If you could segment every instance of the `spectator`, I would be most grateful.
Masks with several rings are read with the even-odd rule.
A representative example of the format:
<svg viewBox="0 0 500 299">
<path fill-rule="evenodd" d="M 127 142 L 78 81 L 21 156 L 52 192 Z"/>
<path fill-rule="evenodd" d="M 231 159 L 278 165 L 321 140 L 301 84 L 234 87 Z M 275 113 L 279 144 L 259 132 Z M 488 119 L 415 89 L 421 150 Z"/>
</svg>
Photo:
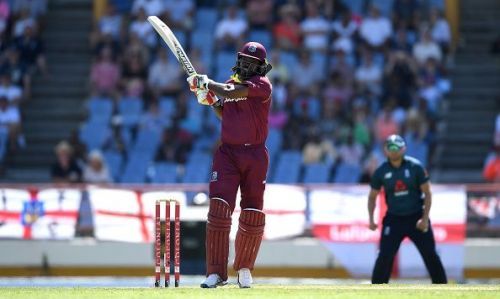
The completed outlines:
<svg viewBox="0 0 500 299">
<path fill-rule="evenodd" d="M 29 25 L 27 25 L 22 36 L 15 39 L 14 44 L 15 49 L 20 53 L 20 62 L 26 67 L 28 74 L 33 74 L 36 70 L 40 71 L 43 75 L 47 75 L 47 66 L 45 57 L 44 52 L 43 43 L 37 35 L 34 28 Z"/>
<path fill-rule="evenodd" d="M 94 39 L 102 39 L 103 36 L 108 35 L 112 38 L 113 41 L 119 41 L 122 39 L 123 29 L 124 24 L 122 15 L 118 14 L 118 13 L 115 7 L 112 3 L 108 3 L 105 13 L 99 20 L 96 25 L 97 27 L 94 33 Z"/>
<path fill-rule="evenodd" d="M 13 36 L 16 38 L 22 36 L 24 32 L 26 27 L 31 26 L 29 27 L 36 28 L 37 23 L 35 19 L 31 16 L 30 11 L 30 10 L 26 8 L 22 10 L 19 18 L 15 23 L 13 31 Z"/>
<path fill-rule="evenodd" d="M 318 128 L 316 127 L 312 127 L 307 137 L 307 140 L 302 152 L 303 160 L 303 164 L 312 164 L 317 163 L 332 162 L 337 159 L 337 152 L 332 142 L 322 137 Z"/>
<path fill-rule="evenodd" d="M 328 46 L 328 35 L 330 31 L 330 26 L 326 19 L 322 16 L 320 14 L 316 3 L 312 1 L 308 1 L 306 4 L 306 16 L 304 20 L 300 24 L 302 34 L 304 38 L 303 43 L 305 48 L 312 51 L 326 51 Z"/>
<path fill-rule="evenodd" d="M 20 132 L 21 125 L 21 121 L 20 114 L 18 109 L 9 105 L 8 99 L 4 96 L 0 96 L 0 130 L 2 135 L 6 132 L 9 149 L 10 153 L 16 150 L 18 143 L 18 139 Z M 0 144 L 0 148 L 5 148 L 4 144 Z M 0 157 L 0 161 L 3 159 L 3 153 Z M 3 150 L 0 152 L 4 152 Z"/>
<path fill-rule="evenodd" d="M 337 102 L 345 107 L 353 95 L 353 91 L 352 86 L 347 84 L 343 77 L 338 73 L 332 73 L 331 77 L 326 86 L 324 90 L 323 94 L 326 100 L 329 101 Z"/>
<path fill-rule="evenodd" d="M 297 7 L 293 4 L 289 3 L 282 6 L 279 11 L 280 18 L 280 22 L 274 25 L 273 31 L 274 37 L 274 41 L 277 48 L 284 50 L 289 50 L 293 51 L 299 48 L 301 42 L 300 29 L 300 25 L 298 21 L 300 13 Z"/>
<path fill-rule="evenodd" d="M 8 99 L 9 103 L 10 106 L 17 110 L 19 105 L 20 105 L 22 98 L 22 94 L 23 92 L 20 86 L 15 85 L 11 82 L 11 78 L 10 74 L 6 73 L 2 73 L 4 74 L 0 74 L 0 96 L 6 97 Z"/>
<path fill-rule="evenodd" d="M 85 144 L 81 141 L 79 136 L 79 132 L 77 129 L 73 129 L 75 130 L 72 130 L 68 142 L 72 149 L 73 155 L 73 157 L 78 164 L 78 165 L 83 166 L 86 160 L 87 154 L 87 148 Z"/>
<path fill-rule="evenodd" d="M 56 157 L 56 162 L 53 163 L 51 167 L 51 176 L 54 183 L 76 183 L 81 182 L 82 176 L 82 171 L 76 162 L 73 157 L 73 150 L 67 141 L 62 141 L 58 143 L 55 149 Z"/>
<path fill-rule="evenodd" d="M 353 60 L 349 61 L 348 59 L 353 57 L 347 53 L 344 49 L 335 49 L 334 55 L 331 60 L 331 64 L 330 73 L 338 73 L 343 79 L 347 85 L 353 85 L 354 79 Z"/>
<path fill-rule="evenodd" d="M 169 1 L 164 1 L 164 5 L 167 24 L 168 24 L 174 28 L 177 28 L 181 30 L 187 30 L 191 29 L 193 21 L 194 4 L 195 4 L 193 0 L 173 0 Z"/>
<path fill-rule="evenodd" d="M 374 133 L 377 144 L 381 145 L 386 140 L 388 136 L 399 133 L 399 128 L 398 124 L 393 115 L 394 109 L 391 103 L 387 103 L 384 108 L 379 114 L 376 120 L 374 128 Z"/>
<path fill-rule="evenodd" d="M 260 30 L 265 30 L 269 29 L 271 20 L 272 22 L 272 16 L 273 0 L 250 0 L 246 2 L 246 7 L 247 17 L 249 22 L 250 28 Z"/>
<path fill-rule="evenodd" d="M 162 47 L 159 47 L 157 53 L 157 58 L 153 64 L 149 67 L 148 85 L 154 95 L 158 97 L 160 96 L 177 95 L 182 87 L 183 73 L 177 61 L 171 60 L 168 59 L 166 49 Z"/>
<path fill-rule="evenodd" d="M 394 51 L 402 51 L 408 54 L 411 54 L 412 50 L 412 45 L 409 41 L 410 38 L 406 26 L 405 26 L 398 28 L 392 41 L 391 49 Z"/>
<path fill-rule="evenodd" d="M 382 78 L 383 73 L 381 67 L 375 64 L 374 65 L 372 54 L 367 49 L 364 53 L 361 65 L 357 69 L 355 74 L 356 82 L 360 89 L 369 89 L 378 94 L 380 90 Z"/>
<path fill-rule="evenodd" d="M 451 34 L 450 27 L 447 21 L 443 16 L 442 12 L 436 9 L 432 9 L 430 15 L 430 24 L 431 28 L 430 29 L 432 38 L 435 42 L 439 44 L 441 51 L 445 54 L 449 52 L 451 41 Z"/>
<path fill-rule="evenodd" d="M 310 53 L 306 51 L 302 51 L 300 55 L 300 59 L 298 64 L 294 68 L 291 79 L 294 85 L 300 89 L 298 90 L 305 90 L 309 89 L 314 85 L 319 83 L 323 79 L 320 73 L 316 67 L 311 60 Z"/>
<path fill-rule="evenodd" d="M 357 101 L 354 103 L 353 120 L 353 129 L 352 133 L 355 143 L 362 145 L 364 148 L 368 149 L 371 142 L 371 122 L 368 116 L 368 111 L 365 103 L 361 101 Z"/>
<path fill-rule="evenodd" d="M 342 15 L 341 19 L 334 21 L 332 25 L 332 29 L 334 37 L 334 47 L 340 47 L 347 53 L 351 53 L 354 48 L 353 42 L 357 37 L 358 24 L 352 19 L 351 13 L 348 9 Z"/>
<path fill-rule="evenodd" d="M 407 23 L 408 27 L 414 28 L 418 27 L 419 12 L 420 6 L 418 0 L 396 0 L 393 4 L 394 24 L 398 24 L 402 22 Z"/>
<path fill-rule="evenodd" d="M 126 96 L 142 98 L 145 89 L 145 85 L 147 81 L 148 74 L 148 70 L 144 62 L 139 55 L 133 55 L 124 62 L 122 74 L 122 85 L 124 88 L 124 92 Z"/>
<path fill-rule="evenodd" d="M 120 78 L 120 71 L 119 67 L 112 59 L 112 53 L 110 48 L 104 48 L 101 52 L 97 62 L 94 63 L 91 68 L 91 73 L 90 80 L 92 87 L 93 93 L 101 95 L 114 96 L 117 92 L 117 88 Z"/>
<path fill-rule="evenodd" d="M 170 125 L 169 120 L 164 117 L 161 113 L 159 108 L 157 102 L 151 102 L 148 109 L 141 117 L 139 124 L 140 129 L 143 129 L 151 131 L 156 131 L 160 132 Z"/>
<path fill-rule="evenodd" d="M 432 40 L 431 34 L 429 30 L 424 30 L 421 35 L 420 41 L 415 44 L 413 48 L 413 55 L 419 64 L 422 65 L 430 58 L 437 60 L 435 61 L 441 62 L 442 56 L 442 52 L 438 44 Z"/>
<path fill-rule="evenodd" d="M 103 184 L 112 182 L 109 170 L 106 164 L 100 151 L 94 150 L 89 153 L 88 159 L 88 163 L 85 167 L 83 173 L 83 181 L 86 183 Z"/>
<path fill-rule="evenodd" d="M 10 10 L 10 5 L 8 0 L 0 0 L 0 34 L 4 34 L 7 27 L 11 11 Z"/>
<path fill-rule="evenodd" d="M 414 93 L 417 83 L 417 67 L 413 59 L 411 59 L 408 55 L 401 51 L 398 51 L 390 54 L 388 63 L 386 64 L 384 72 L 385 73 L 383 87 L 383 94 L 385 99 L 394 97 L 398 100 L 397 105 L 406 109 L 412 105 L 412 94 Z"/>
<path fill-rule="evenodd" d="M 355 142 L 354 137 L 350 134 L 349 134 L 346 142 L 340 145 L 338 151 L 340 160 L 345 164 L 360 167 L 364 153 L 363 147 L 359 143 Z"/>
<path fill-rule="evenodd" d="M 243 38 L 246 33 L 248 26 L 246 20 L 238 15 L 238 6 L 234 5 L 231 5 L 227 8 L 226 15 L 222 20 L 218 22 L 216 26 L 215 33 L 216 42 L 219 48 L 225 51 L 233 51 L 240 48 L 240 46 L 243 42 Z"/>
<path fill-rule="evenodd" d="M 500 182 L 500 146 L 496 144 L 495 148 L 495 152 L 487 157 L 484 167 L 483 172 L 483 176 L 485 180 L 489 182 L 496 183 Z"/>
<path fill-rule="evenodd" d="M 271 53 L 271 63 L 273 67 L 269 74 L 268 73 L 268 78 L 273 82 L 278 81 L 279 83 L 286 84 L 289 80 L 290 75 L 289 72 L 289 66 L 286 65 L 282 63 L 280 55 L 280 52 L 276 50 Z"/>
<path fill-rule="evenodd" d="M 165 8 L 164 3 L 169 1 L 155 0 L 134 0 L 132 7 L 132 14 L 136 16 L 140 16 L 142 10 L 144 11 L 145 15 L 151 16 L 152 15 L 157 16 L 161 16 L 165 12 Z"/>
<path fill-rule="evenodd" d="M 384 50 L 387 43 L 392 35 L 392 26 L 389 20 L 381 15 L 379 10 L 375 5 L 370 8 L 369 14 L 363 21 L 360 28 L 360 35 L 366 46 L 374 51 L 380 51 Z"/>
<path fill-rule="evenodd" d="M 131 33 L 129 36 L 129 40 L 127 46 L 124 51 L 123 56 L 123 61 L 128 61 L 132 59 L 132 57 L 137 56 L 139 57 L 141 61 L 145 62 L 149 62 L 150 60 L 150 50 L 142 41 L 136 33 Z"/>
<path fill-rule="evenodd" d="M 37 19 L 41 18 L 46 14 L 47 10 L 47 0 L 15 0 L 11 3 L 13 3 L 12 7 L 12 11 L 14 15 L 19 16 L 22 11 L 26 9 L 31 12 L 31 16 Z"/>
<path fill-rule="evenodd" d="M 29 92 L 26 92 L 31 89 L 31 77 L 26 73 L 26 69 L 21 63 L 19 59 L 19 53 L 14 49 L 10 48 L 5 51 L 5 59 L 0 65 L 0 73 L 10 75 L 11 81 L 14 86 L 21 86 L 24 90 L 25 98 L 29 98 Z"/>
<path fill-rule="evenodd" d="M 147 20 L 147 16 L 145 10 L 141 7 L 138 11 L 136 19 L 130 24 L 129 30 L 129 34 L 136 34 L 140 38 L 142 42 L 150 48 L 153 48 L 156 44 L 157 37 L 152 26 Z M 155 0 L 149 0 L 153 2 Z M 156 14 L 151 14 L 154 15 Z"/>
</svg>

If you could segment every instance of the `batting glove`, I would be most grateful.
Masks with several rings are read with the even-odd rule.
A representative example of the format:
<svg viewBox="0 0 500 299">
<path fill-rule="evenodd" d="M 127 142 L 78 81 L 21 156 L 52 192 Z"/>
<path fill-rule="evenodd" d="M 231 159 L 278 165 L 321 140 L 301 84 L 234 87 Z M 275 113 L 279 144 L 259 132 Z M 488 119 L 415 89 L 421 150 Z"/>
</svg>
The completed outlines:
<svg viewBox="0 0 500 299">
<path fill-rule="evenodd" d="M 218 98 L 213 91 L 198 89 L 196 89 L 195 93 L 197 97 L 198 103 L 202 104 L 203 105 L 207 105 L 211 106 L 217 103 L 219 100 Z"/>
<path fill-rule="evenodd" d="M 206 90 L 208 90 L 209 78 L 205 75 L 204 75 L 195 74 L 188 77 L 187 80 L 188 83 L 191 91 L 196 92 L 197 89 Z"/>
</svg>

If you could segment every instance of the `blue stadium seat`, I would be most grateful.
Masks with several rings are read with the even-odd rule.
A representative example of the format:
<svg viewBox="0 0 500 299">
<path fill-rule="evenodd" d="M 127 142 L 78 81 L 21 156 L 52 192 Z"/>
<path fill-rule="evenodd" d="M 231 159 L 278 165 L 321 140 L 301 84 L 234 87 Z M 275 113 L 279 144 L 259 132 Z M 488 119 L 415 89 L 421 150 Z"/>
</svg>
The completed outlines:
<svg viewBox="0 0 500 299">
<path fill-rule="evenodd" d="M 305 183 L 327 183 L 329 180 L 331 168 L 331 164 L 329 163 L 317 163 L 315 164 L 306 165 L 305 167 L 305 171 L 303 181 Z"/>
<path fill-rule="evenodd" d="M 270 160 L 273 160 L 278 152 L 281 150 L 282 142 L 283 140 L 282 131 L 274 128 L 270 128 L 269 131 L 268 137 L 266 142 L 266 146 L 268 149 Z"/>
<path fill-rule="evenodd" d="M 271 49 L 272 47 L 272 36 L 270 32 L 266 30 L 252 30 L 249 32 L 248 39 L 249 41 L 253 41 L 261 43 L 266 49 Z"/>
<path fill-rule="evenodd" d="M 195 21 L 195 26 L 196 30 L 201 30 L 207 32 L 209 32 L 211 37 L 213 37 L 213 33 L 215 29 L 216 24 L 218 21 L 218 13 L 216 9 L 210 8 L 202 8 L 196 10 Z"/>
<path fill-rule="evenodd" d="M 184 177 L 182 179 L 182 183 L 205 183 L 208 181 L 211 165 L 211 158 L 209 154 L 202 152 L 197 151 L 193 151 L 190 155 L 186 164 Z"/>
<path fill-rule="evenodd" d="M 159 108 L 162 115 L 167 118 L 171 118 L 175 113 L 176 107 L 176 103 L 174 98 L 172 97 L 161 97 L 159 101 Z"/>
<path fill-rule="evenodd" d="M 133 151 L 136 152 L 146 153 L 152 155 L 155 153 L 160 143 L 161 132 L 152 130 L 146 130 L 142 129 L 144 130 L 139 130 L 133 147 Z"/>
<path fill-rule="evenodd" d="M 139 98 L 129 97 L 125 97 L 119 100 L 118 107 L 118 112 L 122 118 L 122 125 L 126 127 L 131 127 L 137 125 L 141 116 L 143 109 L 143 101 Z"/>
<path fill-rule="evenodd" d="M 138 152 L 134 152 L 130 154 L 130 155 L 127 163 L 125 167 L 122 175 L 120 179 L 120 183 L 145 183 L 147 170 L 152 160 L 151 157 L 144 153 Z"/>
<path fill-rule="evenodd" d="M 111 132 L 108 126 L 103 124 L 95 123 L 85 123 L 80 129 L 80 134 L 79 132 L 80 139 L 87 147 L 88 150 L 99 149 L 103 146 L 106 140 L 111 137 Z"/>
<path fill-rule="evenodd" d="M 153 183 L 176 183 L 177 181 L 177 169 L 178 165 L 174 163 L 170 163 L 163 162 L 159 163 L 155 163 L 153 169 L 153 175 L 151 179 L 152 184 Z"/>
<path fill-rule="evenodd" d="M 392 12 L 393 4 L 394 0 L 372 0 L 372 4 L 376 6 L 380 11 L 382 15 L 386 17 L 390 17 Z"/>
<path fill-rule="evenodd" d="M 300 170 L 301 169 L 302 155 L 300 151 L 283 151 L 280 155 L 274 174 L 272 182 L 277 183 L 287 184 L 291 184 L 299 182 Z"/>
<path fill-rule="evenodd" d="M 113 111 L 113 103 L 112 99 L 95 97 L 88 100 L 87 107 L 89 114 L 88 122 L 90 123 L 109 124 Z"/>
<path fill-rule="evenodd" d="M 114 181 L 118 181 L 120 175 L 122 171 L 123 163 L 123 157 L 120 153 L 112 151 L 105 151 L 103 155 L 111 175 Z"/>
<path fill-rule="evenodd" d="M 361 176 L 361 168 L 358 166 L 350 165 L 346 163 L 340 163 L 337 167 L 335 174 L 334 181 L 334 183 L 358 183 Z"/>
<path fill-rule="evenodd" d="M 365 4 L 365 0 L 343 0 L 342 2 L 354 13 L 360 15 L 364 14 Z"/>
</svg>

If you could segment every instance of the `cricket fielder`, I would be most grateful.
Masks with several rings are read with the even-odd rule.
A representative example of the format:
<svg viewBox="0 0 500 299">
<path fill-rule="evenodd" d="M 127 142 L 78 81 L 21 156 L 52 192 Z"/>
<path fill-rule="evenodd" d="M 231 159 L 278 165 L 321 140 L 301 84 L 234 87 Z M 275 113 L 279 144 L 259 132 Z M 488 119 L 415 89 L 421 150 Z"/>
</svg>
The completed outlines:
<svg viewBox="0 0 500 299">
<path fill-rule="evenodd" d="M 266 59 L 266 49 L 258 42 L 248 42 L 237 55 L 236 66 L 232 68 L 234 73 L 226 83 L 219 83 L 209 79 L 206 75 L 192 75 L 187 79 L 192 91 L 196 93 L 200 104 L 211 105 L 222 122 L 221 144 L 214 154 L 209 189 L 210 200 L 206 233 L 206 278 L 201 284 L 201 288 L 213 288 L 227 284 L 227 269 L 229 250 L 229 236 L 231 224 L 231 217 L 235 207 L 238 186 L 241 192 L 239 225 L 235 243 L 235 258 L 233 266 L 238 273 L 238 283 L 241 288 L 250 288 L 253 281 L 251 275 L 264 232 L 265 218 L 263 211 L 263 196 L 265 187 L 269 158 L 265 143 L 268 133 L 268 116 L 271 104 L 272 85 L 266 75 L 272 68 Z"/>
<path fill-rule="evenodd" d="M 371 180 L 371 188 L 368 198 L 369 226 L 370 230 L 377 230 L 377 225 L 373 218 L 377 196 L 381 188 L 384 188 L 387 211 L 384 217 L 378 256 L 373 270 L 372 279 L 372 284 L 388 283 L 392 269 L 393 261 L 401 243 L 405 237 L 409 237 L 415 244 L 423 259 L 426 267 L 431 277 L 432 283 L 439 284 L 447 284 L 447 278 L 441 261 L 436 251 L 434 235 L 429 218 L 432 198 L 428 173 L 417 159 L 405 155 L 406 145 L 402 137 L 395 135 L 390 135 L 384 143 L 384 151 L 388 159 L 380 166 L 376 170 Z"/>
</svg>

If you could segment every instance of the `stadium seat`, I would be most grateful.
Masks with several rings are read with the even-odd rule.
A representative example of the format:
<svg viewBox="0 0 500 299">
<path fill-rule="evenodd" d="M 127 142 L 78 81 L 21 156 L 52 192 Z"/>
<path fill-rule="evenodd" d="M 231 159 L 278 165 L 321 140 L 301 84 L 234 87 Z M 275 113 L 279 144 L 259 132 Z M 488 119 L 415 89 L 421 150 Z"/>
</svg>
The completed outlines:
<svg viewBox="0 0 500 299">
<path fill-rule="evenodd" d="M 280 155 L 274 174 L 272 182 L 277 183 L 290 184 L 299 182 L 300 171 L 301 169 L 302 155 L 300 151 L 283 151 Z"/>
<path fill-rule="evenodd" d="M 304 174 L 303 183 L 327 183 L 329 180 L 331 169 L 331 163 L 317 163 L 313 164 L 307 165 L 304 168 L 305 172 Z"/>
<path fill-rule="evenodd" d="M 359 15 L 361 15 L 364 13 L 365 9 L 365 0 L 343 0 L 342 2 L 350 9 L 352 13 Z"/>
<path fill-rule="evenodd" d="M 358 183 L 361 175 L 361 170 L 359 166 L 352 165 L 345 163 L 340 163 L 337 167 L 335 174 L 334 181 L 334 183 Z"/>
<path fill-rule="evenodd" d="M 112 151 L 105 151 L 103 155 L 107 165 L 110 172 L 110 174 L 114 181 L 118 181 L 120 175 L 122 170 L 123 164 L 123 157 L 120 153 Z"/>
<path fill-rule="evenodd" d="M 130 154 L 130 155 L 120 180 L 121 183 L 145 183 L 147 170 L 151 162 L 151 157 L 144 153 L 138 152 L 134 152 Z"/>
<path fill-rule="evenodd" d="M 161 113 L 164 117 L 169 118 L 173 117 L 175 114 L 176 106 L 175 99 L 172 97 L 161 97 L 159 101 L 159 108 Z"/>
<path fill-rule="evenodd" d="M 391 17 L 391 16 L 393 5 L 394 0 L 372 0 L 372 4 L 376 6 L 380 11 L 383 16 L 387 17 Z"/>
<path fill-rule="evenodd" d="M 133 147 L 133 151 L 136 152 L 147 153 L 153 155 L 156 151 L 159 145 L 161 136 L 161 132 L 152 130 L 139 130 Z"/>
<path fill-rule="evenodd" d="M 274 159 L 276 154 L 280 151 L 282 144 L 283 135 L 282 137 L 282 131 L 274 128 L 270 128 L 269 130 L 268 137 L 266 142 L 266 146 L 268 150 L 270 158 L 270 161 Z"/>
<path fill-rule="evenodd" d="M 137 125 L 141 116 L 143 109 L 143 103 L 142 99 L 138 98 L 129 97 L 125 97 L 119 100 L 118 107 L 118 112 L 122 119 L 122 125 L 126 127 L 131 127 Z"/>
<path fill-rule="evenodd" d="M 111 136 L 111 132 L 108 126 L 103 124 L 95 123 L 85 123 L 80 130 L 80 140 L 86 145 L 88 150 L 100 149 L 104 144 L 107 139 Z"/>
<path fill-rule="evenodd" d="M 212 38 L 212 33 L 214 32 L 216 24 L 218 20 L 218 13 L 216 9 L 210 8 L 202 8 L 196 10 L 195 21 L 195 26 L 196 30 L 200 30 L 210 33 L 206 35 L 208 35 Z"/>
<path fill-rule="evenodd" d="M 155 163 L 153 169 L 151 180 L 152 183 L 176 183 L 177 181 L 177 171 L 178 165 L 174 163 L 160 162 L 162 163 Z"/>
<path fill-rule="evenodd" d="M 209 154 L 202 152 L 197 151 L 193 151 L 190 155 L 186 164 L 184 177 L 182 179 L 182 183 L 205 183 L 208 181 L 211 165 L 211 158 Z"/>
<path fill-rule="evenodd" d="M 89 112 L 88 122 L 90 123 L 109 124 L 111 117 L 113 113 L 113 102 L 111 99 L 94 97 L 89 100 L 87 104 L 88 114 Z"/>
</svg>

